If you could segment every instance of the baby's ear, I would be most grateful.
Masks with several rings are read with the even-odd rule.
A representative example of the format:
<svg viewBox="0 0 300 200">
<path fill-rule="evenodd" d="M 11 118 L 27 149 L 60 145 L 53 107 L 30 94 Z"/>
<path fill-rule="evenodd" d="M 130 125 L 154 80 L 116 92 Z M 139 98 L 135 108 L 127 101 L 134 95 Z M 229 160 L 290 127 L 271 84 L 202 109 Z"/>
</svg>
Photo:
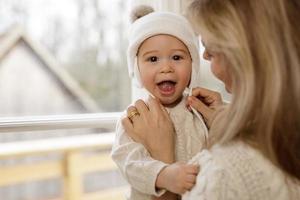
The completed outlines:
<svg viewBox="0 0 300 200">
<path fill-rule="evenodd" d="M 140 5 L 136 7 L 131 11 L 131 15 L 130 18 L 132 23 L 133 23 L 138 19 L 150 13 L 154 12 L 154 10 L 151 6 L 145 5 Z"/>
</svg>

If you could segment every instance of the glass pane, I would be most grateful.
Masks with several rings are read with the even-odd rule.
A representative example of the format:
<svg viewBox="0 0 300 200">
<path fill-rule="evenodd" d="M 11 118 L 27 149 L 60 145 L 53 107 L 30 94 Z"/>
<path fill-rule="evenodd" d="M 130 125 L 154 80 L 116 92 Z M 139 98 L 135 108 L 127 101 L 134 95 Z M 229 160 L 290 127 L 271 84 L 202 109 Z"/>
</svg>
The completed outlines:
<svg viewBox="0 0 300 200">
<path fill-rule="evenodd" d="M 126 32 L 127 24 L 126 1 L 118 0 L 15 0 L 0 0 L 0 100 L 1 108 L 0 117 L 34 115 L 65 114 L 122 111 L 129 104 L 131 95 L 130 86 L 130 81 L 128 77 L 126 62 L 126 49 L 127 45 Z"/>
</svg>

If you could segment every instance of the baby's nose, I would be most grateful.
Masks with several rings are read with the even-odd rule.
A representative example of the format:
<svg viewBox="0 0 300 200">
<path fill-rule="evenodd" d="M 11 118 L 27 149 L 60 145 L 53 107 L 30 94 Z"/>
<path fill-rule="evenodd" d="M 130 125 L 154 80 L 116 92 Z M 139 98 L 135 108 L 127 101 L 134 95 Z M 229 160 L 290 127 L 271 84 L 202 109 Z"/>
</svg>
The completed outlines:
<svg viewBox="0 0 300 200">
<path fill-rule="evenodd" d="M 167 60 L 166 60 L 160 64 L 162 65 L 161 68 L 161 72 L 163 73 L 167 73 L 174 72 L 174 69 L 171 61 Z"/>
</svg>

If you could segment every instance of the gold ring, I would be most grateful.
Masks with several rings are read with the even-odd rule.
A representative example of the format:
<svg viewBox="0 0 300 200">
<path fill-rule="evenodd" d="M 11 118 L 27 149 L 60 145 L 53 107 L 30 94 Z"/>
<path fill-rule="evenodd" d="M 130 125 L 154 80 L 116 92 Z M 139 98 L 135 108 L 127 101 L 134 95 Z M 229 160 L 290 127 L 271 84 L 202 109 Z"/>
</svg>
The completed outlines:
<svg viewBox="0 0 300 200">
<path fill-rule="evenodd" d="M 141 114 L 136 110 L 134 110 L 130 112 L 127 117 L 132 121 L 132 118 L 137 115 L 139 116 Z"/>
</svg>

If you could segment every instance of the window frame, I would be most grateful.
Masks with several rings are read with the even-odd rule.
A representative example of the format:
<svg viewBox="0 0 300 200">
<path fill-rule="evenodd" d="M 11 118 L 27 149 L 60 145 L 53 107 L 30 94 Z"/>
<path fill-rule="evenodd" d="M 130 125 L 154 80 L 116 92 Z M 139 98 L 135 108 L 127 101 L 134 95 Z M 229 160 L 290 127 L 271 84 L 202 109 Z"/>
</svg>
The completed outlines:
<svg viewBox="0 0 300 200">
<path fill-rule="evenodd" d="M 108 112 L 104 113 L 79 114 L 65 115 L 49 115 L 37 116 L 15 117 L 4 117 L 0 118 L 0 134 L 6 132 L 15 132 L 36 131 L 55 130 L 68 129 L 91 128 L 103 128 L 112 130 L 115 126 L 122 113 L 120 112 Z"/>
</svg>

